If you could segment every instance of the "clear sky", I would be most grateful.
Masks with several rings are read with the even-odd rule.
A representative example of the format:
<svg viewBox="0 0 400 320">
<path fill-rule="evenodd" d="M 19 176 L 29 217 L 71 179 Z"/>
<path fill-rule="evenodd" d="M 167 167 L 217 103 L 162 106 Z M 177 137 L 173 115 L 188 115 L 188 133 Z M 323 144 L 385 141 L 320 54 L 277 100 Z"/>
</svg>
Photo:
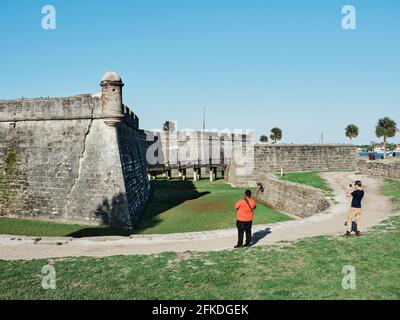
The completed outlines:
<svg viewBox="0 0 400 320">
<path fill-rule="evenodd" d="M 176 120 L 180 128 L 201 129 L 203 108 L 207 107 L 207 128 L 255 129 L 257 137 L 275 126 L 282 127 L 284 134 L 283 143 L 317 143 L 323 130 L 326 142 L 345 142 L 344 129 L 349 122 L 360 126 L 360 135 L 356 143 L 368 143 L 373 140 L 378 141 L 374 134 L 374 127 L 379 117 L 390 116 L 400 124 L 400 1 L 396 0 L 278 0 L 112 0 L 45 0 L 0 1 L 0 71 L 0 99 L 12 99 L 20 97 L 65 96 L 100 91 L 99 84 L 102 74 L 107 71 L 117 71 L 125 81 L 124 100 L 140 117 L 142 127 L 147 129 L 161 127 L 164 120 Z M 46 4 L 54 5 L 57 11 L 57 29 L 44 31 L 41 26 L 42 8 Z M 357 30 L 346 31 L 341 27 L 342 7 L 349 4 L 357 9 Z M 400 141 L 400 135 L 394 141 Z"/>
</svg>

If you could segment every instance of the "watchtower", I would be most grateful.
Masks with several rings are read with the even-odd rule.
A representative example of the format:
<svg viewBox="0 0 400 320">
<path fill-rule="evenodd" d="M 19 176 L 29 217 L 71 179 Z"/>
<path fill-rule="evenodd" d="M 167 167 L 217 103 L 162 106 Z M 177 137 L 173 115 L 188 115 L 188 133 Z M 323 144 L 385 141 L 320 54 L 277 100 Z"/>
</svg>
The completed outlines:
<svg viewBox="0 0 400 320">
<path fill-rule="evenodd" d="M 117 73 L 113 72 L 108 72 L 104 74 L 101 82 L 102 92 L 101 98 L 102 112 L 102 116 L 106 124 L 110 126 L 115 126 L 122 121 L 124 114 L 122 96 L 122 89 L 124 85 L 121 78 Z"/>
</svg>

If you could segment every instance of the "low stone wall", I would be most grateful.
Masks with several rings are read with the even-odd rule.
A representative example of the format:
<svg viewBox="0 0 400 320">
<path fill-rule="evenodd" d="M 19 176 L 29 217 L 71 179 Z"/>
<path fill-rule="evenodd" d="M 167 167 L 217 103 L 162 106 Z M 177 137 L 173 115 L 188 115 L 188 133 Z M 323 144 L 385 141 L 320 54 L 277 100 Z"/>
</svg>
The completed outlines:
<svg viewBox="0 0 400 320">
<path fill-rule="evenodd" d="M 229 183 L 236 186 L 242 186 L 251 185 L 261 177 L 267 175 L 278 173 L 282 170 L 286 173 L 291 172 L 342 170 L 357 170 L 358 155 L 356 146 L 347 144 L 308 144 L 304 145 L 286 144 L 269 144 L 259 143 L 254 146 L 254 152 L 245 154 L 238 165 L 229 169 L 229 173 L 226 178 Z M 240 167 L 242 167 L 242 172 L 239 172 Z"/>
<path fill-rule="evenodd" d="M 272 176 L 267 176 L 260 179 L 258 185 L 263 187 L 256 192 L 256 201 L 264 204 L 278 211 L 304 218 L 311 216 L 317 213 L 323 212 L 328 209 L 331 205 L 330 201 L 326 197 L 322 190 L 299 184 L 280 180 Z"/>
<path fill-rule="evenodd" d="M 360 159 L 358 163 L 358 167 L 360 172 L 364 174 L 375 176 L 390 178 L 396 179 L 400 179 L 400 159 L 376 160 L 372 161 L 364 159 Z"/>
<path fill-rule="evenodd" d="M 288 144 L 278 144 L 274 145 L 268 144 L 256 144 L 254 153 L 255 157 L 255 171 L 260 174 L 277 173 L 282 169 L 285 172 L 317 171 L 336 170 L 356 170 L 358 155 L 356 146 L 345 144 L 306 144 L 302 145 Z"/>
</svg>

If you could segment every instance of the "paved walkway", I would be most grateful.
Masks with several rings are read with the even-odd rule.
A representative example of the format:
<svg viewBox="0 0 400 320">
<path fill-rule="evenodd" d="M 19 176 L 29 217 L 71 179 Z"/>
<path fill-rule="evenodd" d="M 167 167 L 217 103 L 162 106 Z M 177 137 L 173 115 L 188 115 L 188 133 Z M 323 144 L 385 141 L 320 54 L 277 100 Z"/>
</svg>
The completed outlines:
<svg viewBox="0 0 400 320">
<path fill-rule="evenodd" d="M 232 248 L 237 240 L 236 229 L 167 235 L 137 235 L 130 238 L 118 237 L 108 237 L 77 239 L 67 238 L 44 238 L 36 243 L 34 238 L 24 237 L 0 236 L 0 260 L 25 260 L 79 256 L 101 257 L 119 255 L 147 255 L 165 252 L 208 251 L 218 251 Z M 255 226 L 253 231 L 257 240 L 256 246 L 266 245 L 283 241 L 292 241 L 321 235 L 332 236 L 344 234 L 345 230 L 344 226 L 350 201 L 345 195 L 348 185 L 358 179 L 363 181 L 366 190 L 361 229 L 364 231 L 379 223 L 387 217 L 394 214 L 391 200 L 382 195 L 380 191 L 382 179 L 345 172 L 335 173 L 330 172 L 322 174 L 334 191 L 336 204 L 325 213 L 315 215 L 309 218 L 278 223 L 269 225 Z"/>
</svg>

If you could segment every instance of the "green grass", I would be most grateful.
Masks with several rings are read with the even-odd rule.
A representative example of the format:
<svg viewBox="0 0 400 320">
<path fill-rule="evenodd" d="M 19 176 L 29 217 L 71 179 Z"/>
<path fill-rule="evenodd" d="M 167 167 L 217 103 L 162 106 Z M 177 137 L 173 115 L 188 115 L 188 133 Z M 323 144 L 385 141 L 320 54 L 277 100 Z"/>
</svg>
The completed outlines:
<svg viewBox="0 0 400 320">
<path fill-rule="evenodd" d="M 89 258 L 76 258 L 51 261 L 57 272 L 57 290 L 45 290 L 41 289 L 41 268 L 49 261 L 41 260 L 29 262 L 0 262 L 0 299 L 201 299 L 400 299 L 400 272 L 398 268 L 400 261 L 400 250 L 398 244 L 400 223 L 398 218 L 391 220 L 390 226 L 395 229 L 380 230 L 361 238 L 334 240 L 323 238 L 302 241 L 290 247 L 282 249 L 264 247 L 245 250 L 203 253 L 191 253 L 181 254 L 165 253 L 160 255 L 146 256 L 115 257 L 99 259 Z M 342 268 L 347 265 L 354 265 L 357 273 L 357 290 L 343 290 L 341 286 Z"/>
<path fill-rule="evenodd" d="M 82 237 L 116 235 L 127 236 L 133 233 L 140 234 L 148 234 L 157 233 L 162 234 L 214 230 L 235 227 L 236 212 L 233 207 L 236 201 L 243 196 L 245 189 L 236 189 L 221 181 L 211 183 L 206 180 L 196 182 L 188 181 L 184 182 L 176 181 L 157 180 L 152 182 L 152 196 L 143 214 L 143 218 L 139 226 L 134 232 L 124 229 L 91 227 L 78 225 L 61 224 L 50 222 L 3 218 L 0 218 L 0 234 L 21 235 L 38 237 L 51 236 L 65 236 Z M 290 218 L 260 204 L 255 212 L 255 224 L 264 224 L 290 220 Z"/>
<path fill-rule="evenodd" d="M 76 258 L 53 260 L 39 260 L 28 262 L 10 262 L 0 261 L 0 299 L 400 299 L 400 246 L 398 245 L 400 236 L 400 216 L 389 219 L 369 233 L 359 237 L 331 239 L 320 237 L 304 240 L 283 248 L 277 246 L 261 247 L 244 250 L 202 253 L 187 253 L 183 254 L 167 253 L 149 256 L 110 257 L 101 259 L 91 258 Z M 42 290 L 41 285 L 41 268 L 48 263 L 54 264 L 57 274 L 57 290 Z M 342 268 L 347 265 L 353 265 L 356 270 L 357 290 L 343 290 L 341 284 L 343 276 Z M 387 180 L 383 191 L 395 201 L 400 204 L 400 182 Z"/>
<path fill-rule="evenodd" d="M 382 191 L 386 196 L 390 197 L 392 201 L 395 205 L 396 206 L 396 210 L 400 209 L 400 181 L 397 181 L 389 179 L 385 179 L 385 183 L 383 187 L 382 186 Z"/>
<path fill-rule="evenodd" d="M 91 227 L 86 225 L 68 224 L 64 224 L 47 221 L 42 221 L 26 219 L 20 219 L 6 218 L 2 217 L 0 220 L 0 234 L 3 234 L 21 236 L 44 237 L 46 236 L 51 237 L 57 237 L 74 236 L 78 237 L 89 236 L 125 235 L 126 236 L 131 235 L 132 231 L 114 228 Z"/>
<path fill-rule="evenodd" d="M 297 183 L 309 186 L 331 193 L 332 189 L 328 187 L 325 180 L 316 172 L 301 172 L 297 173 L 289 173 L 285 174 L 282 178 L 281 176 L 280 179 L 285 181 Z"/>
<path fill-rule="evenodd" d="M 137 233 L 159 233 L 164 234 L 169 233 L 203 231 L 235 227 L 236 213 L 233 205 L 243 196 L 246 189 L 236 189 L 221 181 L 211 183 L 205 180 L 199 181 L 194 183 L 190 181 L 185 182 L 157 180 L 152 182 L 152 187 L 154 191 L 145 211 L 143 217 L 143 219 Z M 260 204 L 255 211 L 255 224 L 264 224 L 290 220 L 290 218 Z"/>
</svg>

